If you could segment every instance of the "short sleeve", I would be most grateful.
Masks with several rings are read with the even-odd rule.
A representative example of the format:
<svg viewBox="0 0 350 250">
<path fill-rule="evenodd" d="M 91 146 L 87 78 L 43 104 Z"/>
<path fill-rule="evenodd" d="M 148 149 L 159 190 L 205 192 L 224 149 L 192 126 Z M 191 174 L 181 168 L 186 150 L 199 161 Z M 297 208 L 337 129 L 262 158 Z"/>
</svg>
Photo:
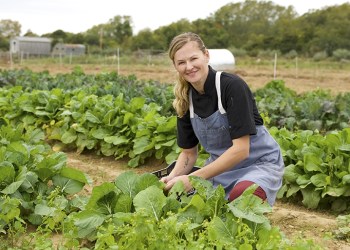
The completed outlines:
<svg viewBox="0 0 350 250">
<path fill-rule="evenodd" d="M 254 112 L 258 112 L 254 109 L 255 101 L 252 95 L 251 91 L 246 83 L 242 79 L 237 76 L 233 76 L 232 78 L 226 78 L 226 84 L 224 84 L 224 91 L 225 95 L 224 97 L 226 105 L 224 107 L 226 111 L 229 124 L 229 128 L 231 139 L 235 139 L 245 135 L 249 135 L 256 134 L 256 124 Z"/>
<path fill-rule="evenodd" d="M 184 117 L 180 118 L 178 116 L 177 121 L 177 143 L 180 148 L 188 149 L 193 147 L 197 145 L 199 143 L 198 139 L 195 134 L 191 123 L 190 118 L 189 112 L 187 112 Z"/>
</svg>

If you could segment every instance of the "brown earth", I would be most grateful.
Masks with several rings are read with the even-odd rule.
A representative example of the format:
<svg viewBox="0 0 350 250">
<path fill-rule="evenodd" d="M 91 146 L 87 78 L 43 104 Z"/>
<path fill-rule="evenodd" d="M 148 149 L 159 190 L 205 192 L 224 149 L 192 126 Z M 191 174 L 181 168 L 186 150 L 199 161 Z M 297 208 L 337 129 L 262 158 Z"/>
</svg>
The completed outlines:
<svg viewBox="0 0 350 250">
<path fill-rule="evenodd" d="M 326 212 L 310 210 L 298 205 L 277 201 L 272 213 L 268 215 L 272 225 L 277 226 L 284 232 L 287 238 L 292 239 L 310 239 L 327 249 L 334 250 L 350 250 L 350 242 L 335 239 L 332 235 L 337 226 L 336 215 Z M 350 92 L 350 71 L 341 68 L 337 69 L 324 69 L 318 68 L 298 71 L 288 68 L 278 68 L 276 79 L 283 79 L 287 87 L 292 89 L 299 93 L 315 90 L 319 88 L 329 90 L 333 93 Z M 149 161 L 142 166 L 137 168 L 129 168 L 127 165 L 127 160 L 116 160 L 111 157 L 103 157 L 92 154 L 77 154 L 73 152 L 67 152 L 68 160 L 68 165 L 75 167 L 84 171 L 92 178 L 94 186 L 106 181 L 111 181 L 122 172 L 130 170 L 137 173 L 150 172 L 166 167 L 165 163 L 157 161 Z M 135 75 L 138 79 L 147 80 L 154 80 L 164 83 L 174 83 L 176 75 L 172 68 L 163 66 L 140 66 L 136 65 L 131 67 L 127 66 L 119 68 L 119 74 L 124 75 Z M 245 67 L 236 67 L 235 72 L 246 80 L 248 84 L 253 90 L 264 86 L 265 84 L 274 79 L 272 67 L 259 67 L 259 65 Z M 64 73 L 71 72 L 74 66 L 70 65 L 43 65 L 38 64 L 24 66 L 35 71 L 40 71 L 47 70 L 51 73 Z M 116 66 L 101 65 L 99 66 L 81 66 L 85 73 L 97 73 L 113 71 L 117 71 Z M 92 187 L 87 187 L 85 191 L 90 192 Z M 0 68 L 9 68 L 3 67 L 0 64 Z"/>
<path fill-rule="evenodd" d="M 292 68 L 286 67 L 277 68 L 275 77 L 272 66 L 260 65 L 238 66 L 230 73 L 236 73 L 244 79 L 253 90 L 263 87 L 267 83 L 274 79 L 278 80 L 282 79 L 287 87 L 292 89 L 299 93 L 320 89 L 330 90 L 334 94 L 342 92 L 346 92 L 350 91 L 350 62 L 347 66 L 338 65 L 334 68 L 328 67 L 313 67 L 297 70 Z M 115 65 L 78 65 L 88 74 L 97 74 L 103 72 L 119 72 L 120 75 L 135 75 L 138 79 L 145 80 L 154 80 L 163 83 L 173 84 L 176 80 L 176 74 L 174 70 L 171 66 L 145 65 L 139 65 L 121 65 L 118 70 Z M 37 64 L 29 64 L 25 65 L 16 65 L 11 68 L 27 67 L 37 72 L 47 70 L 53 74 L 71 72 L 77 65 Z M 0 68 L 9 68 L 9 66 L 0 64 Z"/>
</svg>

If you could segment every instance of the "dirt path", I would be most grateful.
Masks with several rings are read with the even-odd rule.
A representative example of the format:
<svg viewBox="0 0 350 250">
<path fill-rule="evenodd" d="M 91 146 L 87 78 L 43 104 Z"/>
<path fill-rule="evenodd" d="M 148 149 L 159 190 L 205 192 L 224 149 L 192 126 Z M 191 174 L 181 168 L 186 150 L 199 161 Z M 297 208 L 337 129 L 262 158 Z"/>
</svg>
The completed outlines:
<svg viewBox="0 0 350 250">
<path fill-rule="evenodd" d="M 310 239 L 330 250 L 350 250 L 350 244 L 333 238 L 332 234 L 337 227 L 336 218 L 334 215 L 308 210 L 305 208 L 290 204 L 277 201 L 272 213 L 268 215 L 272 225 L 277 226 L 283 231 L 287 238 L 292 239 Z M 95 186 L 107 181 L 112 181 L 121 173 L 127 171 L 133 171 L 139 174 L 146 172 L 152 172 L 160 169 L 166 167 L 165 163 L 158 161 L 150 161 L 141 167 L 135 168 L 128 168 L 126 160 L 120 160 L 116 161 L 113 157 L 102 157 L 92 154 L 83 154 L 79 155 L 73 152 L 66 152 L 68 159 L 68 165 L 79 169 L 85 172 L 92 178 L 94 187 Z M 86 188 L 86 192 L 91 192 L 92 186 Z"/>
</svg>

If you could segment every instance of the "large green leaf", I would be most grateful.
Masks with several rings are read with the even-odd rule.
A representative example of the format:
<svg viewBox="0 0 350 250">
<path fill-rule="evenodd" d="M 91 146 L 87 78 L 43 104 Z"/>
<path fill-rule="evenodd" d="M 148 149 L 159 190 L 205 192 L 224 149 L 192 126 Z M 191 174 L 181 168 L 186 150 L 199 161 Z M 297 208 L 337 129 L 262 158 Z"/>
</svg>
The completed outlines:
<svg viewBox="0 0 350 250">
<path fill-rule="evenodd" d="M 63 167 L 61 170 L 60 174 L 61 176 L 75 180 L 85 184 L 91 184 L 91 182 L 92 182 L 90 178 L 88 179 L 86 174 L 83 172 L 77 169 L 68 167 Z"/>
<path fill-rule="evenodd" d="M 86 120 L 87 120 L 95 124 L 99 124 L 101 123 L 100 119 L 96 116 L 90 111 L 86 111 L 85 116 L 86 116 Z"/>
<path fill-rule="evenodd" d="M 301 190 L 303 197 L 302 203 L 308 208 L 312 209 L 316 209 L 318 206 L 319 202 L 321 199 L 321 192 L 316 190 L 315 189 L 311 187 L 306 187 L 308 188 L 301 189 Z"/>
<path fill-rule="evenodd" d="M 37 204 L 35 207 L 35 211 L 34 209 L 35 214 L 43 216 L 53 216 L 56 210 L 56 208 L 47 206 L 48 205 L 41 204 Z"/>
<path fill-rule="evenodd" d="M 112 192 L 112 193 L 119 194 L 118 190 L 114 184 L 109 182 L 105 182 L 99 186 L 95 186 L 92 191 L 92 193 L 87 205 L 86 204 L 86 209 L 97 210 L 99 209 L 99 204 L 98 202 L 106 196 Z"/>
<path fill-rule="evenodd" d="M 264 202 L 258 197 L 253 194 L 258 185 L 254 184 L 244 191 L 242 195 L 228 204 L 228 207 L 233 214 L 238 218 L 243 218 L 255 223 L 268 223 L 268 218 L 264 214 L 272 211 L 271 206 L 266 202 Z"/>
<path fill-rule="evenodd" d="M 23 182 L 23 180 L 19 180 L 21 181 L 17 181 L 10 184 L 5 188 L 1 191 L 1 193 L 6 194 L 11 194 L 15 193 L 22 184 Z"/>
<path fill-rule="evenodd" d="M 105 136 L 103 139 L 105 142 L 110 143 L 114 145 L 118 145 L 125 144 L 129 142 L 129 139 L 125 136 Z"/>
<path fill-rule="evenodd" d="M 321 159 L 318 155 L 310 154 L 306 154 L 304 157 L 304 167 L 306 172 L 311 172 L 313 171 L 322 172 L 321 167 L 322 161 L 322 157 Z"/>
<path fill-rule="evenodd" d="M 323 191 L 322 196 L 328 195 L 334 197 L 341 197 L 347 190 L 348 192 L 349 187 L 346 185 L 344 185 L 340 187 L 335 187 L 327 186 L 325 190 Z"/>
<path fill-rule="evenodd" d="M 78 237 L 83 238 L 84 238 L 94 233 L 99 226 L 103 223 L 106 217 L 105 215 L 96 212 L 91 210 L 86 210 L 79 213 L 74 216 L 74 223 L 78 228 Z"/>
<path fill-rule="evenodd" d="M 209 239 L 215 242 L 222 243 L 231 244 L 235 242 L 236 241 L 236 237 L 240 226 L 234 219 L 229 216 L 227 217 L 229 218 L 224 221 L 219 217 L 214 217 L 210 222 L 208 225 L 208 235 Z M 234 249 L 236 248 L 231 248 Z"/>
<path fill-rule="evenodd" d="M 136 212 L 140 211 L 141 210 L 153 218 L 157 221 L 159 221 L 162 215 L 162 210 L 166 203 L 166 198 L 163 192 L 163 190 L 155 186 L 151 186 L 138 193 L 134 198 L 133 202 Z"/>
<path fill-rule="evenodd" d="M 67 194 L 74 194 L 80 192 L 83 188 L 85 184 L 85 183 L 79 181 L 64 177 L 60 175 L 56 175 L 52 177 L 53 184 L 60 187 L 62 192 L 63 192 Z"/>
<path fill-rule="evenodd" d="M 325 186 L 330 185 L 330 177 L 328 175 L 321 173 L 317 173 L 319 174 L 312 175 L 310 179 L 314 186 L 315 185 L 317 187 L 327 187 Z"/>
<path fill-rule="evenodd" d="M 62 142 L 66 144 L 69 144 L 73 142 L 77 139 L 77 135 L 75 131 L 73 129 L 69 129 L 71 130 L 64 132 L 61 138 Z"/>
<path fill-rule="evenodd" d="M 153 139 L 147 136 L 142 136 L 144 137 L 140 137 L 134 140 L 134 144 L 133 151 L 135 155 L 138 155 L 149 150 L 154 148 L 155 143 Z"/>
<path fill-rule="evenodd" d="M 135 186 L 138 180 L 139 176 L 135 173 L 131 171 L 127 171 L 123 173 L 116 177 L 115 182 L 114 182 L 116 187 L 124 194 L 128 195 L 132 198 L 136 195 L 136 191 Z"/>
<path fill-rule="evenodd" d="M 15 178 L 16 173 L 13 165 L 9 162 L 8 162 L 5 161 L 0 163 L 0 184 L 4 184 L 3 183 L 7 184 L 12 183 Z"/>
</svg>

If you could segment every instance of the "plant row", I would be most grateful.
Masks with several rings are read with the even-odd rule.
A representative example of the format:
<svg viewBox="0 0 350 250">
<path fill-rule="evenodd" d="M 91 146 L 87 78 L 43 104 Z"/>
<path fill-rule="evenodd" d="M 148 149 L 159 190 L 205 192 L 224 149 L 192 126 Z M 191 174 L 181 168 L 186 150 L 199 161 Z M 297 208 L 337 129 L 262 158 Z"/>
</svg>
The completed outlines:
<svg viewBox="0 0 350 250">
<path fill-rule="evenodd" d="M 288 240 L 278 228 L 271 226 L 265 214 L 271 212 L 270 206 L 251 194 L 254 190 L 250 189 L 242 197 L 231 203 L 227 201 L 222 187 L 214 189 L 210 182 L 197 178 L 190 179 L 197 192 L 189 197 L 180 183 L 168 193 L 163 192 L 163 184 L 155 175 L 148 173 L 141 175 L 128 171 L 118 176 L 113 183 L 107 182 L 93 188 L 91 195 L 78 194 L 86 184 L 91 184 L 88 176 L 78 170 L 67 167 L 65 154 L 52 151 L 49 145 L 44 142 L 44 133 L 35 127 L 23 127 L 11 128 L 3 119 L 0 126 L 0 215 L 0 240 L 2 247 L 14 249 L 54 249 L 54 244 L 49 240 L 57 231 L 63 236 L 57 248 L 62 249 L 164 249 L 214 249 L 218 246 L 222 249 L 288 249 L 321 248 L 309 240 L 292 242 Z M 36 232 L 26 235 L 29 225 L 36 225 Z"/>
<path fill-rule="evenodd" d="M 172 105 L 173 95 L 173 89 L 171 85 L 152 81 L 144 82 L 139 81 L 134 75 L 126 77 L 121 76 L 114 72 L 91 75 L 86 74 L 77 66 L 72 73 L 64 74 L 50 75 L 47 71 L 36 73 L 29 70 L 4 70 L 0 71 L 0 87 L 9 88 L 16 86 L 22 86 L 23 92 L 30 92 L 34 90 L 45 90 L 50 91 L 54 89 L 60 89 L 66 93 L 74 93 L 81 90 L 88 95 L 95 95 L 99 97 L 110 95 L 116 97 L 123 93 L 124 101 L 128 102 L 135 97 L 139 97 L 141 92 L 146 104 L 155 103 L 162 108 L 157 111 L 164 116 L 171 116 L 175 115 Z M 285 86 L 283 81 L 279 80 L 277 81 L 271 81 L 262 88 L 255 91 L 254 94 L 260 111 L 263 115 L 268 116 L 270 125 L 280 128 L 284 127 L 290 130 L 296 130 L 301 129 L 314 130 L 316 129 L 325 133 L 332 130 L 350 127 L 350 93 L 342 93 L 332 96 L 329 90 L 317 90 L 301 94 L 298 94 Z"/>
<path fill-rule="evenodd" d="M 46 138 L 55 148 L 63 150 L 67 148 L 75 149 L 79 153 L 89 150 L 93 151 L 100 155 L 113 156 L 117 159 L 128 158 L 130 167 L 137 167 L 143 164 L 147 159 L 154 158 L 161 159 L 169 163 L 176 159 L 180 150 L 176 143 L 176 116 L 165 117 L 159 114 L 160 107 L 156 103 L 146 104 L 144 98 L 136 97 L 127 102 L 124 99 L 122 94 L 115 98 L 111 94 L 100 97 L 94 95 L 89 95 L 82 90 L 66 93 L 59 89 L 48 91 L 35 90 L 29 93 L 22 91 L 20 86 L 8 89 L 3 89 L 0 93 L 0 115 L 4 121 L 14 127 L 21 125 L 25 128 L 32 126 L 43 129 Z M 325 204 L 331 205 L 333 210 L 342 211 L 349 209 L 350 165 L 350 128 L 346 128 L 323 135 L 316 130 L 300 130 L 292 132 L 284 128 L 271 127 L 270 131 L 281 146 L 286 167 L 283 187 L 280 193 L 280 197 L 294 198 L 300 194 L 304 205 L 310 208 L 316 208 Z M 201 166 L 207 157 L 206 152 L 201 151 L 197 165 Z"/>
</svg>

